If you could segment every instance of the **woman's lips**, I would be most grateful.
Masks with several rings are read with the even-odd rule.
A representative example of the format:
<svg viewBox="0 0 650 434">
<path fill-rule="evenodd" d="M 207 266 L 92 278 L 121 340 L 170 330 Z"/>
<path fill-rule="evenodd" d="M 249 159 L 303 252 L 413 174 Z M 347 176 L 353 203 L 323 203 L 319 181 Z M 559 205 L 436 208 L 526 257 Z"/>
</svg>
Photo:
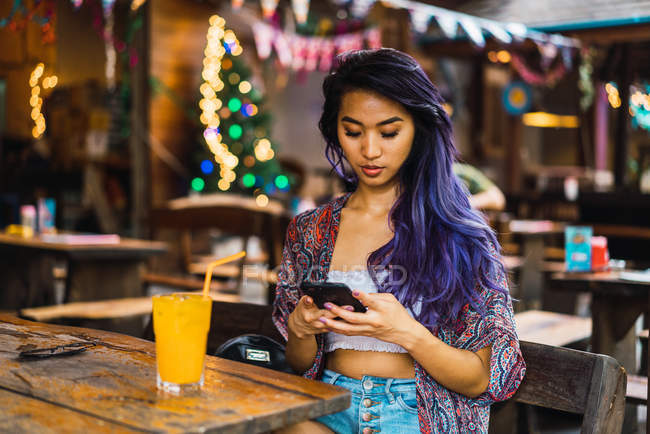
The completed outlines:
<svg viewBox="0 0 650 434">
<path fill-rule="evenodd" d="M 375 177 L 379 175 L 383 170 L 384 169 L 383 167 L 375 166 L 361 166 L 362 170 L 364 174 L 370 177 Z"/>
</svg>

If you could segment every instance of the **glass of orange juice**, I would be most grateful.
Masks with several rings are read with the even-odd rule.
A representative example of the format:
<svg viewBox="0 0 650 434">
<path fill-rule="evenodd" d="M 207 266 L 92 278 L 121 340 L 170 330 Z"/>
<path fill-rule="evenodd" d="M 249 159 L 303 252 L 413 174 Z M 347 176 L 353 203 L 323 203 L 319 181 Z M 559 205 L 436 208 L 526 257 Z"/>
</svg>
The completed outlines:
<svg viewBox="0 0 650 434">
<path fill-rule="evenodd" d="M 204 363 L 206 351 L 207 339 L 210 323 L 212 299 L 208 296 L 194 293 L 175 293 L 168 295 L 158 295 L 153 297 L 153 320 L 156 350 L 157 378 L 157 384 L 158 388 L 168 392 L 179 393 L 200 388 L 203 384 L 204 378 Z"/>
</svg>

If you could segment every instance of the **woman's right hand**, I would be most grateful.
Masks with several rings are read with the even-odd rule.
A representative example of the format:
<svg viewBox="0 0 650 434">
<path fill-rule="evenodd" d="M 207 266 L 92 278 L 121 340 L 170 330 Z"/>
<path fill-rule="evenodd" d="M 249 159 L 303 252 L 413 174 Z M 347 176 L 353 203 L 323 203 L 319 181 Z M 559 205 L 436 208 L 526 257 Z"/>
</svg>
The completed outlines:
<svg viewBox="0 0 650 434">
<path fill-rule="evenodd" d="M 324 309 L 319 309 L 314 303 L 311 297 L 304 295 L 300 299 L 293 312 L 289 315 L 288 324 L 290 331 L 300 339 L 304 339 L 309 336 L 327 332 L 329 331 L 320 318 L 324 317 L 330 320 L 336 316 L 328 310 Z"/>
</svg>

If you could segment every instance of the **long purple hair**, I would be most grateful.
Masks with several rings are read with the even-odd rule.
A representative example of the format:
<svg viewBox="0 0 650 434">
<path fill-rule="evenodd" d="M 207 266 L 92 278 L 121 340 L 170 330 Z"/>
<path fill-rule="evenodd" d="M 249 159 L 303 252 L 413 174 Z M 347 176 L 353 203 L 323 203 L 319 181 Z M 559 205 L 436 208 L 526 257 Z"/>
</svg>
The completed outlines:
<svg viewBox="0 0 650 434">
<path fill-rule="evenodd" d="M 342 97 L 346 92 L 355 89 L 373 91 L 403 105 L 414 119 L 415 133 L 410 154 L 398 173 L 400 181 L 398 198 L 390 211 L 389 220 L 395 235 L 389 242 L 370 254 L 367 265 L 369 272 L 382 291 L 393 293 L 403 305 L 413 308 L 422 303 L 418 320 L 428 326 L 449 324 L 456 320 L 464 306 L 469 303 L 478 313 L 485 314 L 476 285 L 504 292 L 508 289 L 501 287 L 496 282 L 497 273 L 505 271 L 499 257 L 499 246 L 493 231 L 485 222 L 483 215 L 470 207 L 466 189 L 451 168 L 458 155 L 452 139 L 452 125 L 442 105 L 443 101 L 438 91 L 418 64 L 411 56 L 393 49 L 383 48 L 342 53 L 323 84 L 324 104 L 319 126 L 326 143 L 326 156 L 336 172 L 346 180 L 354 183 L 359 181 L 346 166 L 346 160 L 337 136 L 337 120 Z M 392 278 L 380 281 L 376 270 L 397 269 L 403 272 L 399 279 Z"/>
</svg>

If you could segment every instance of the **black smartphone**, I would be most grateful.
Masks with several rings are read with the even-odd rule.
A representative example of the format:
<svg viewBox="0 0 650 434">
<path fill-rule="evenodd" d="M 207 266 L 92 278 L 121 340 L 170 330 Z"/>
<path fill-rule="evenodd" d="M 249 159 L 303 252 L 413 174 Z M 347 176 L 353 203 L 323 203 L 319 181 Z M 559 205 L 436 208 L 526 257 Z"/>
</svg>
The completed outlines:
<svg viewBox="0 0 650 434">
<path fill-rule="evenodd" d="M 303 295 L 307 295 L 311 297 L 319 308 L 324 309 L 324 303 L 329 302 L 339 306 L 349 305 L 353 307 L 355 312 L 365 313 L 367 309 L 360 301 L 353 296 L 350 288 L 345 283 L 329 282 L 303 282 L 301 286 L 301 291 Z"/>
</svg>

